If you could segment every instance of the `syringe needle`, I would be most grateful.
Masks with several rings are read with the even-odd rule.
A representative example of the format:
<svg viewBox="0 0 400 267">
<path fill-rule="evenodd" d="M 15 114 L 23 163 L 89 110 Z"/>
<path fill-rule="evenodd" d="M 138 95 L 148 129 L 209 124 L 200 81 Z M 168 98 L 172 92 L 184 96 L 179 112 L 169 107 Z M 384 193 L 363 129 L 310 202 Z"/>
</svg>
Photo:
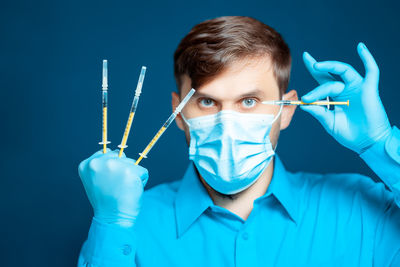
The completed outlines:
<svg viewBox="0 0 400 267">
<path fill-rule="evenodd" d="M 135 94 L 134 99 L 133 99 L 131 108 L 127 123 L 125 129 L 121 143 L 121 144 L 117 146 L 120 148 L 119 155 L 119 157 L 121 157 L 124 149 L 128 146 L 126 144 L 128 139 L 131 127 L 133 120 L 137 107 L 142 89 L 144 79 L 146 71 L 146 67 L 142 65 L 142 67 L 137 85 L 135 92 Z"/>
<path fill-rule="evenodd" d="M 107 144 L 111 143 L 107 140 L 107 118 L 108 98 L 108 69 L 107 60 L 103 60 L 102 77 L 102 142 L 99 142 L 99 144 L 103 145 L 103 153 L 106 153 L 107 148 Z"/>
<path fill-rule="evenodd" d="M 176 117 L 181 111 L 195 92 L 195 89 L 192 88 L 189 92 L 177 107 L 173 113 L 171 114 L 167 120 L 159 130 L 156 134 L 143 151 L 142 153 L 139 153 L 140 157 L 138 159 L 135 163 L 135 165 L 138 165 L 143 158 L 147 158 L 147 155 L 151 149 L 169 126 L 174 120 Z"/>
</svg>

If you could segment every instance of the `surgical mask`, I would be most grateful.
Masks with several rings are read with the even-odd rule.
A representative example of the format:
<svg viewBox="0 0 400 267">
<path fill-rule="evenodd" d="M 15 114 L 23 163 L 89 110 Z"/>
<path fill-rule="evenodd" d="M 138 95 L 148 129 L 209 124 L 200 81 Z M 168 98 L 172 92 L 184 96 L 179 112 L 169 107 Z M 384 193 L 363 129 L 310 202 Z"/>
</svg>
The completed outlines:
<svg viewBox="0 0 400 267">
<path fill-rule="evenodd" d="M 270 163 L 275 152 L 270 141 L 269 134 L 273 124 L 281 114 L 282 106 L 281 106 L 278 114 L 275 118 L 273 114 L 261 114 L 241 113 L 229 110 L 224 110 L 212 115 L 203 116 L 191 119 L 187 119 L 181 114 L 184 121 L 189 126 L 190 136 L 189 159 L 193 161 L 197 169 L 207 184 L 217 191 L 224 194 L 234 194 L 244 190 L 254 184 Z"/>
</svg>

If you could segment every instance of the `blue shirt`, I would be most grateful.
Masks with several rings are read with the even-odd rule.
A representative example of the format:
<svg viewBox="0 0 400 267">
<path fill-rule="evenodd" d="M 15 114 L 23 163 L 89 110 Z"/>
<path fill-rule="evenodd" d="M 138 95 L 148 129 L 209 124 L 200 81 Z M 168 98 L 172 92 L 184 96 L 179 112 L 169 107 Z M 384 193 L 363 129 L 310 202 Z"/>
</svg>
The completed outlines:
<svg viewBox="0 0 400 267">
<path fill-rule="evenodd" d="M 333 174 L 291 173 L 286 171 L 279 157 L 275 156 L 272 180 L 265 195 L 255 200 L 253 210 L 246 221 L 229 211 L 214 204 L 198 177 L 194 165 L 190 164 L 182 180 L 157 186 L 145 192 L 142 201 L 142 208 L 134 229 L 127 229 L 102 223 L 93 218 L 88 238 L 82 248 L 78 266 L 400 266 L 400 131 L 394 127 L 392 135 L 387 139 L 374 145 L 360 155 L 382 180 L 375 183 L 371 178 L 357 174 Z"/>
</svg>

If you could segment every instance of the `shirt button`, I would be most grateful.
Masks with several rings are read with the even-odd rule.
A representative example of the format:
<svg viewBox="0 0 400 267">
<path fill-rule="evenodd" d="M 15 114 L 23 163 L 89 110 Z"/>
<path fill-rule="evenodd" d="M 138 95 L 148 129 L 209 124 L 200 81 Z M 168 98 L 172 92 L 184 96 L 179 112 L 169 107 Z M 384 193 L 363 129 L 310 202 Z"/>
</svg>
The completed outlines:
<svg viewBox="0 0 400 267">
<path fill-rule="evenodd" d="M 123 248 L 123 254 L 125 255 L 129 255 L 132 251 L 132 249 L 130 245 L 124 245 Z"/>
<path fill-rule="evenodd" d="M 247 234 L 249 233 L 245 232 L 242 234 L 242 238 L 245 240 L 248 240 L 249 235 Z"/>
</svg>

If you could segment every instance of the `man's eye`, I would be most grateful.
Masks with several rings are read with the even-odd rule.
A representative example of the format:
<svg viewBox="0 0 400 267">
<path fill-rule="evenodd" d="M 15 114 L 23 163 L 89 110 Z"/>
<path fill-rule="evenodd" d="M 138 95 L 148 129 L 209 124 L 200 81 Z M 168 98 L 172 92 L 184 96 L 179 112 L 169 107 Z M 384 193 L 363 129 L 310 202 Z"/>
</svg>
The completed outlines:
<svg viewBox="0 0 400 267">
<path fill-rule="evenodd" d="M 247 98 L 243 100 L 242 101 L 242 105 L 246 108 L 251 108 L 255 106 L 256 104 L 256 100 L 252 98 Z"/>
<path fill-rule="evenodd" d="M 205 98 L 200 100 L 200 104 L 205 107 L 210 107 L 214 105 L 214 101 L 213 100 L 208 98 Z"/>
</svg>

